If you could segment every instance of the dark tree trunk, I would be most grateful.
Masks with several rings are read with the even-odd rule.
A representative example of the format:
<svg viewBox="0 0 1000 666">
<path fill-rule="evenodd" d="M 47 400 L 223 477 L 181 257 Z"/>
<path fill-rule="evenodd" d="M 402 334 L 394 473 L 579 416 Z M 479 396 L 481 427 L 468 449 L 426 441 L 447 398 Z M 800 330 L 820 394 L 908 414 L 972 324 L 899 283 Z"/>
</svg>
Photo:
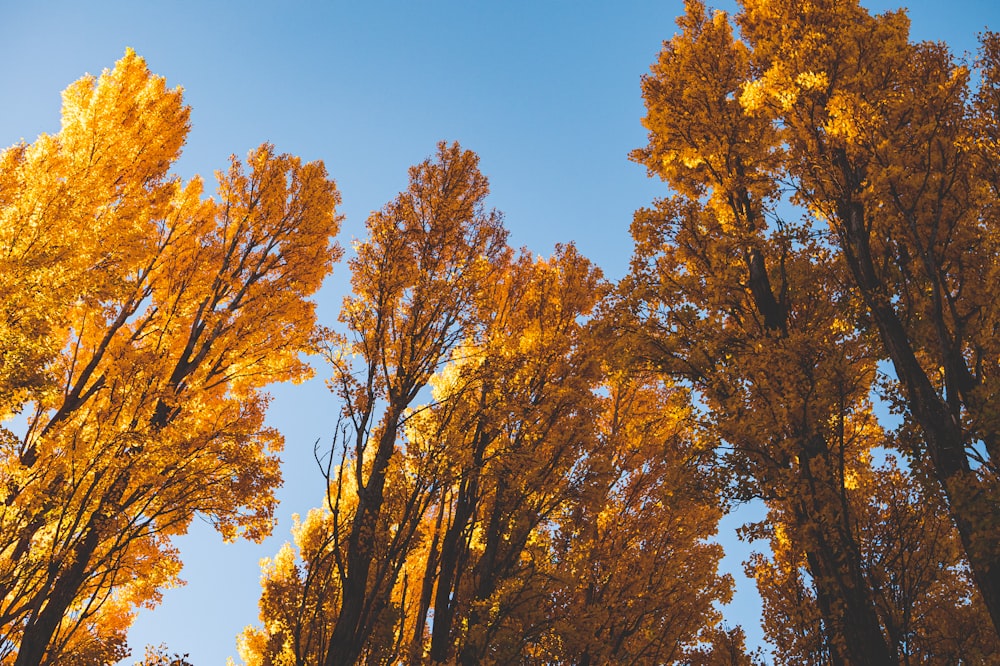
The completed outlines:
<svg viewBox="0 0 1000 666">
<path fill-rule="evenodd" d="M 957 529 L 976 585 L 981 593 L 996 631 L 1000 634 L 1000 557 L 995 547 L 995 534 L 985 544 L 975 528 L 977 514 L 990 512 L 989 507 L 980 507 L 965 493 L 966 475 L 970 470 L 965 451 L 965 434 L 960 422 L 955 418 L 919 363 L 910 339 L 889 298 L 885 286 L 877 274 L 871 252 L 869 232 L 865 224 L 863 205 L 858 202 L 846 201 L 841 203 L 838 210 L 840 243 L 849 267 L 875 324 L 881 340 L 902 386 L 908 409 L 921 428 L 934 471 L 945 492 L 951 517 Z"/>
<path fill-rule="evenodd" d="M 398 418 L 391 413 L 386 421 L 387 425 L 380 437 L 368 484 L 363 488 L 358 488 L 358 505 L 349 538 L 346 559 L 346 579 L 343 584 L 342 605 L 330 639 L 330 646 L 325 659 L 325 666 L 351 666 L 356 663 L 372 630 L 370 617 L 367 622 L 363 621 L 364 611 L 369 593 L 368 578 L 375 552 L 376 531 L 384 498 L 384 490 L 389 461 L 395 446 Z"/>
<path fill-rule="evenodd" d="M 55 632 L 87 577 L 86 571 L 100 542 L 100 537 L 96 515 L 89 521 L 81 540 L 73 550 L 73 562 L 57 577 L 38 612 L 30 617 L 22 635 L 18 654 L 13 666 L 37 666 L 41 663 L 49 647 Z"/>
<path fill-rule="evenodd" d="M 430 654 L 432 663 L 442 663 L 447 660 L 452 648 L 451 636 L 455 613 L 459 600 L 458 596 L 462 565 L 468 548 L 467 532 L 479 498 L 479 479 L 485 453 L 489 440 L 480 424 L 478 425 L 473 438 L 473 455 L 471 467 L 463 476 L 456 499 L 455 511 L 442 544 L 440 572 L 434 604 L 434 619 Z"/>
</svg>

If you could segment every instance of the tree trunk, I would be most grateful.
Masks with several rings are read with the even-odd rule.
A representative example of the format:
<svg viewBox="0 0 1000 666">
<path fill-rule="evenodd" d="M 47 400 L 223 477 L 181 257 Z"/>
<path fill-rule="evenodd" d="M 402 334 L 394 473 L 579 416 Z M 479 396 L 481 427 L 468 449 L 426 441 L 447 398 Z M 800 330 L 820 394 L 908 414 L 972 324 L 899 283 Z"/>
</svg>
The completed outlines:
<svg viewBox="0 0 1000 666">
<path fill-rule="evenodd" d="M 990 507 L 980 507 L 964 493 L 969 466 L 965 451 L 965 434 L 961 425 L 953 416 L 921 366 L 905 329 L 889 299 L 884 285 L 877 275 L 871 253 L 869 233 L 864 223 L 865 212 L 861 203 L 846 200 L 840 204 L 838 210 L 841 246 L 851 272 L 875 323 L 881 340 L 902 385 L 908 409 L 921 428 L 936 476 L 945 492 L 951 517 L 957 529 L 976 585 L 980 591 L 996 631 L 1000 634 L 1000 565 L 995 546 L 996 535 L 982 539 L 975 529 L 977 513 L 990 513 Z"/>
<path fill-rule="evenodd" d="M 486 531 L 484 551 L 476 567 L 476 582 L 473 602 L 488 599 L 496 591 L 501 542 L 503 537 L 504 522 L 503 518 L 506 489 L 502 480 L 498 480 L 493 510 Z M 465 641 L 459 653 L 458 663 L 464 666 L 477 666 L 481 661 L 486 648 L 486 617 L 473 605 L 470 609 L 468 617 L 468 630 Z"/>
<path fill-rule="evenodd" d="M 421 664 L 423 660 L 424 638 L 424 631 L 430 607 L 440 559 L 440 539 L 445 511 L 445 505 L 448 500 L 446 495 L 440 500 L 440 508 L 428 554 L 421 589 L 417 614 L 414 624 L 414 631 L 409 650 L 409 663 L 415 666 Z"/>
<path fill-rule="evenodd" d="M 380 437 L 368 482 L 362 490 L 360 482 L 358 492 L 358 505 L 348 542 L 348 550 L 346 558 L 347 572 L 343 586 L 342 605 L 330 639 L 330 647 L 325 660 L 325 666 L 351 666 L 356 663 L 372 630 L 370 617 L 367 622 L 362 622 L 368 590 L 368 578 L 375 551 L 376 531 L 384 498 L 384 490 L 389 461 L 395 447 L 398 424 L 398 413 L 390 411 L 385 428 Z"/>
<path fill-rule="evenodd" d="M 458 600 L 459 582 L 461 578 L 461 567 L 467 550 L 466 533 L 470 521 L 474 515 L 479 493 L 479 479 L 483 464 L 486 447 L 489 441 L 480 422 L 473 437 L 474 444 L 472 464 L 463 476 L 456 500 L 454 516 L 448 527 L 442 546 L 440 572 L 434 606 L 434 618 L 430 655 L 432 663 L 446 663 L 452 647 L 451 632 Z"/>
<path fill-rule="evenodd" d="M 861 570 L 860 556 L 847 519 L 847 510 L 836 496 L 826 501 L 823 480 L 816 480 L 809 464 L 813 458 L 827 456 L 826 443 L 821 436 L 815 435 L 801 443 L 800 455 L 802 480 L 808 484 L 808 493 L 796 501 L 796 521 L 813 535 L 808 541 L 818 546 L 807 551 L 807 559 L 817 593 L 817 602 L 826 623 L 835 666 L 842 664 L 876 666 L 898 664 L 898 657 L 887 643 L 881 629 L 874 603 Z M 766 329 L 787 336 L 788 313 L 774 295 L 763 254 L 755 247 L 748 252 L 749 284 L 756 308 L 763 317 Z M 750 228 L 754 227 L 748 195 L 743 192 L 743 210 Z M 834 511 L 835 520 L 822 521 L 822 512 Z M 823 469 L 837 469 L 826 464 Z"/>
<path fill-rule="evenodd" d="M 52 586 L 51 591 L 41 599 L 40 611 L 29 619 L 23 631 L 18 653 L 14 666 L 37 666 L 41 663 L 49 647 L 56 630 L 86 579 L 86 571 L 97 549 L 100 539 L 96 514 L 88 522 L 82 539 L 73 550 L 73 560 L 69 567 L 58 576 Z"/>
<path fill-rule="evenodd" d="M 815 434 L 800 450 L 801 476 L 808 488 L 795 500 L 795 517 L 805 534 L 806 557 L 817 595 L 817 604 L 823 617 L 834 663 L 855 666 L 891 666 L 899 663 L 899 658 L 883 633 L 872 594 L 863 572 L 860 550 L 855 539 L 845 499 L 841 492 L 843 480 L 836 475 L 825 471 L 819 479 L 813 469 L 836 470 L 842 467 L 836 459 L 831 460 L 827 440 Z"/>
</svg>

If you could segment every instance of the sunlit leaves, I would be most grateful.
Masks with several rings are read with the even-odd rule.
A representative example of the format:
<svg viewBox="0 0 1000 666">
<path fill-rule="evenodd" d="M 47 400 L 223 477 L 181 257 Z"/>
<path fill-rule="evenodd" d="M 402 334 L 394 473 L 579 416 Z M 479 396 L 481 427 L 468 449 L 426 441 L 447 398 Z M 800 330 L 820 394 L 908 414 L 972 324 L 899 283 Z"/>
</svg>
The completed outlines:
<svg viewBox="0 0 1000 666">
<path fill-rule="evenodd" d="M 302 380 L 312 372 L 299 356 L 315 343 L 313 295 L 340 252 L 331 240 L 339 225 L 333 209 L 340 198 L 320 163 L 303 164 L 265 144 L 219 177 L 219 200 L 203 199 L 200 179 L 185 185 L 167 173 L 186 137 L 188 111 L 179 94 L 147 71 L 144 61 L 129 50 L 113 71 L 80 80 L 65 91 L 61 133 L 6 151 L 0 231 L 4 260 L 4 308 L 24 315 L 5 319 L 2 375 L 12 380 L 0 386 L 0 400 L 7 411 L 25 408 L 33 414 L 23 439 L 3 449 L 3 466 L 10 470 L 0 522 L 5 565 L 0 573 L 0 622 L 7 643 L 21 646 L 17 664 L 82 657 L 89 640 L 120 646 L 135 607 L 156 602 L 163 586 L 175 583 L 179 566 L 168 536 L 183 533 L 197 512 L 209 518 L 226 538 L 261 538 L 270 531 L 282 438 L 262 423 L 267 400 L 261 389 L 273 381 Z"/>
</svg>

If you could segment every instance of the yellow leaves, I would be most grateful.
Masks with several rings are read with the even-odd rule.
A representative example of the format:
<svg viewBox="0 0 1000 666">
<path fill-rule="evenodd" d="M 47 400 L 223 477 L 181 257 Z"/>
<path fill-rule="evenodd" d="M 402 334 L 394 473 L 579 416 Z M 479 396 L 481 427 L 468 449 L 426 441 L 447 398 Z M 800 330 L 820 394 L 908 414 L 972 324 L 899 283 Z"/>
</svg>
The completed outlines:
<svg viewBox="0 0 1000 666">
<path fill-rule="evenodd" d="M 827 104 L 829 119 L 824 125 L 824 129 L 830 137 L 841 139 L 848 144 L 857 143 L 862 137 L 863 123 L 872 117 L 873 110 L 855 96 L 845 93 L 839 93 L 832 96 Z"/>
<path fill-rule="evenodd" d="M 409 188 L 366 221 L 370 238 L 357 246 L 357 257 L 351 261 L 353 295 L 346 298 L 339 318 L 353 332 L 353 350 L 365 355 L 370 368 L 382 366 L 383 372 L 372 372 L 373 380 L 386 381 L 397 374 L 403 383 L 425 384 L 437 363 L 464 335 L 462 328 L 475 306 L 475 295 L 481 284 L 488 283 L 494 262 L 509 254 L 499 213 L 485 210 L 488 182 L 478 170 L 478 156 L 457 145 L 439 144 L 436 156 L 411 169 Z M 411 388 L 389 384 L 389 392 L 409 393 Z"/>
<path fill-rule="evenodd" d="M 789 553 L 791 544 L 786 527 L 783 523 L 779 522 L 773 526 L 773 535 L 771 541 L 773 552 L 783 554 Z"/>
<path fill-rule="evenodd" d="M 262 558 L 260 562 L 260 567 L 262 572 L 261 579 L 269 581 L 287 581 L 293 578 L 296 574 L 296 555 L 289 543 L 283 544 L 274 558 Z"/>
<path fill-rule="evenodd" d="M 673 161 L 678 160 L 686 167 L 689 169 L 694 169 L 708 161 L 697 154 L 689 154 L 685 155 L 683 154 L 676 156 L 672 155 L 663 157 L 663 167 L 669 167 Z"/>
<path fill-rule="evenodd" d="M 765 110 L 771 100 L 783 111 L 790 111 L 798 96 L 797 90 L 793 87 L 788 86 L 782 73 L 771 70 L 762 78 L 750 81 L 744 84 L 739 100 L 742 107 L 748 113 L 752 114 Z"/>
<path fill-rule="evenodd" d="M 134 139 L 116 148 L 128 155 L 127 161 L 134 164 L 137 159 L 148 161 L 146 165 L 136 164 L 136 168 L 144 169 L 153 164 L 164 170 L 178 155 L 186 134 L 189 111 L 182 103 L 180 88 L 167 90 L 164 77 L 151 75 L 144 60 L 131 49 L 127 49 L 124 57 L 117 62 L 112 70 L 106 70 L 97 78 L 86 76 L 69 87 L 63 94 L 63 117 L 60 137 L 71 150 L 75 141 L 98 141 L 98 148 L 114 136 L 114 130 L 132 135 Z"/>
<path fill-rule="evenodd" d="M 322 620 L 308 629 L 324 635 L 331 626 L 339 638 L 330 643 L 344 661 L 356 661 L 364 645 L 373 650 L 389 649 L 400 610 L 393 598 L 398 592 L 397 576 L 409 574 L 405 559 L 423 536 L 420 523 L 446 463 L 442 461 L 441 423 L 429 408 L 415 410 L 410 407 L 443 361 L 460 353 L 476 354 L 478 342 L 471 342 L 480 293 L 510 254 L 499 214 L 484 209 L 488 186 L 473 152 L 441 143 L 436 156 L 411 169 L 408 189 L 367 219 L 368 238 L 354 245 L 357 255 L 351 262 L 353 294 L 345 299 L 340 318 L 350 333 L 329 340 L 334 347 L 327 354 L 335 372 L 330 384 L 342 400 L 343 450 L 338 443 L 332 455 L 344 455 L 339 466 L 332 463 L 327 472 L 329 512 L 312 512 L 294 534 L 305 564 L 302 581 L 296 575 L 289 594 L 298 595 Z M 297 633 L 293 639 L 281 630 L 271 634 L 266 650 L 277 654 L 275 641 L 292 646 L 297 659 L 318 663 L 326 656 L 302 657 L 328 644 L 326 637 L 315 643 Z M 439 378 L 432 387 L 432 396 L 463 391 L 462 382 L 477 371 L 477 363 L 457 360 L 450 375 Z M 361 605 L 341 605 L 339 586 L 386 608 L 383 613 L 361 618 Z M 229 179 L 237 191 L 246 190 L 243 171 L 231 169 Z M 267 611 L 280 616 L 298 612 L 299 605 L 287 604 Z M 269 208 L 266 197 L 233 220 L 249 219 L 257 208 Z M 309 256 L 298 257 L 282 247 L 282 255 L 297 263 L 316 264 Z"/>
<path fill-rule="evenodd" d="M 478 345 L 470 341 L 457 346 L 452 352 L 450 361 L 430 378 L 431 396 L 435 401 L 443 401 L 463 390 L 470 379 L 469 375 L 474 372 L 482 364 L 484 357 L 484 350 Z"/>
<path fill-rule="evenodd" d="M 71 176 L 64 181 L 75 195 L 99 205 L 93 212 L 101 229 L 122 234 L 119 241 L 127 245 L 136 240 L 131 234 L 142 235 L 149 218 L 160 216 L 171 192 L 163 187 L 168 168 L 179 155 L 188 130 L 189 109 L 183 105 L 180 90 L 166 90 L 164 78 L 150 75 L 144 60 L 129 50 L 112 71 L 105 71 L 99 78 L 85 77 L 64 92 L 63 124 L 58 139 L 61 152 L 66 155 Z"/>
<path fill-rule="evenodd" d="M 770 107 L 775 107 L 779 113 L 787 113 L 793 108 L 803 93 L 824 93 L 829 86 L 829 78 L 825 72 L 806 71 L 797 73 L 789 71 L 780 64 L 775 64 L 760 77 L 745 82 L 742 86 L 739 98 L 740 105 L 747 114 L 766 116 Z"/>
<path fill-rule="evenodd" d="M 758 568 L 760 587 L 768 593 L 768 631 L 784 646 L 782 603 L 816 594 L 834 610 L 793 609 L 814 623 L 821 615 L 829 627 L 846 627 L 841 607 L 867 622 L 871 636 L 881 636 L 873 600 L 854 546 L 859 537 L 843 498 L 861 492 L 869 481 L 868 449 L 884 444 L 887 435 L 872 425 L 869 401 L 877 360 L 887 353 L 870 334 L 877 327 L 861 313 L 886 292 L 898 294 L 890 309 L 907 313 L 897 323 L 914 331 L 928 325 L 938 307 L 937 333 L 954 330 L 955 346 L 937 360 L 917 354 L 925 370 L 935 369 L 944 359 L 979 358 L 981 342 L 969 342 L 977 315 L 978 256 L 976 223 L 961 213 L 968 162 L 962 154 L 964 71 L 953 66 L 944 46 L 908 44 L 906 18 L 901 12 L 872 16 L 855 2 L 794 2 L 790 0 L 746 0 L 735 19 L 741 44 L 718 15 L 709 23 L 700 4 L 688 2 L 680 33 L 667 42 L 644 87 L 650 145 L 633 154 L 679 194 L 636 216 L 637 253 L 622 298 L 645 345 L 635 345 L 658 367 L 692 382 L 715 439 L 725 445 L 739 492 L 765 497 L 782 511 L 772 538 L 774 553 L 788 555 L 777 569 Z M 953 372 L 947 400 L 955 405 L 957 386 L 980 371 L 962 367 Z M 968 316 L 946 310 L 961 291 L 969 302 Z M 793 213 L 775 187 L 790 183 Z M 858 250 L 874 254 L 861 272 Z M 857 299 L 857 284 L 869 289 L 866 304 Z M 836 651 L 855 642 L 838 636 Z M 811 664 L 813 653 L 789 652 Z M 914 278 L 924 269 L 929 272 L 919 288 Z M 863 591 L 853 599 L 844 589 Z M 802 223 L 787 221 L 802 213 Z"/>
<path fill-rule="evenodd" d="M 200 178 L 184 184 L 168 173 L 186 137 L 189 112 L 178 89 L 170 90 L 131 49 L 110 71 L 78 81 L 65 91 L 61 132 L 3 152 L 0 193 L 0 415 L 30 404 L 37 411 L 24 442 L 0 449 L 0 467 L 13 469 L 0 524 L 4 542 L 16 544 L 10 567 L 0 570 L 0 589 L 12 592 L 0 600 L 0 617 L 24 624 L 25 637 L 38 631 L 24 614 L 31 603 L 57 614 L 106 604 L 106 618 L 86 631 L 119 633 L 134 606 L 156 602 L 161 588 L 175 581 L 179 565 L 166 537 L 184 532 L 196 511 L 213 521 L 225 538 L 261 538 L 270 531 L 282 438 L 262 424 L 267 399 L 260 391 L 272 381 L 301 380 L 311 372 L 300 356 L 316 342 L 314 305 L 310 300 L 341 251 L 331 240 L 340 226 L 334 209 L 340 198 L 321 163 L 304 164 L 265 145 L 250 153 L 247 167 L 235 160 L 219 184 L 220 201 L 205 199 Z M 64 565 L 37 577 L 42 555 Z M 71 563 L 79 561 L 83 574 L 70 574 Z M 135 575 L 134 583 L 121 582 L 125 570 Z M 119 566 L 101 574 L 106 561 Z M 93 589 L 78 582 L 102 581 Z"/>
<path fill-rule="evenodd" d="M 179 153 L 187 128 L 187 108 L 182 105 L 179 91 L 166 91 L 163 80 L 150 75 L 141 58 L 130 52 L 115 67 L 98 78 L 88 77 L 70 87 L 64 95 L 63 129 L 57 136 L 41 136 L 33 145 L 4 151 L 5 179 L 13 179 L 3 189 L 12 195 L 0 209 L 0 243 L 4 257 L 0 281 L 13 280 L 3 288 L 3 310 L 22 314 L 5 317 L 15 337 L 9 341 L 27 351 L 33 347 L 41 357 L 32 362 L 40 367 L 61 348 L 67 311 L 75 301 L 120 298 L 129 274 L 140 266 L 155 218 L 162 216 L 175 187 L 166 177 L 167 168 Z M 15 342 L 18 330 L 33 333 L 34 343 Z M 4 363 L 18 355 L 7 352 Z M 30 375 L 26 368 L 19 369 L 21 375 Z"/>
<path fill-rule="evenodd" d="M 717 201 L 718 208 L 731 207 L 730 215 L 743 231 L 760 227 L 760 207 L 777 192 L 770 176 L 780 149 L 777 129 L 765 113 L 756 113 L 757 108 L 771 103 L 772 90 L 760 82 L 752 82 L 754 69 L 747 46 L 736 39 L 728 16 L 718 11 L 709 20 L 702 3 L 690 2 L 686 4 L 687 13 L 677 21 L 684 30 L 666 43 L 649 76 L 642 80 L 647 112 L 643 122 L 649 132 L 649 145 L 632 153 L 631 157 L 663 179 L 680 195 L 698 200 L 709 198 Z M 749 206 L 738 204 L 744 193 L 751 195 L 745 201 Z"/>
<path fill-rule="evenodd" d="M 295 544 L 299 551 L 309 558 L 314 557 L 325 549 L 329 533 L 332 527 L 332 517 L 327 509 L 313 508 L 307 513 L 305 521 L 301 521 L 297 513 L 293 518 L 292 536 Z M 290 556 L 291 550 L 281 549 L 286 558 Z M 352 489 L 348 487 L 343 490 L 349 497 L 352 493 Z M 344 483 L 350 483 L 345 478 Z"/>
<path fill-rule="evenodd" d="M 807 91 L 812 90 L 822 91 L 829 86 L 829 79 L 825 72 L 802 72 L 797 75 L 795 80 L 797 85 L 802 89 Z"/>
<path fill-rule="evenodd" d="M 667 658 L 657 652 L 657 641 L 666 638 L 675 643 L 684 643 L 693 637 L 692 629 L 712 624 L 717 618 L 711 605 L 728 599 L 731 580 L 716 574 L 721 549 L 705 541 L 714 531 L 721 512 L 709 501 L 702 501 L 696 488 L 707 491 L 711 482 L 691 460 L 695 438 L 682 391 L 630 373 L 607 385 L 599 428 L 601 445 L 588 454 L 594 483 L 582 500 L 566 510 L 566 517 L 554 534 L 559 547 L 558 572 L 569 583 L 564 611 L 557 618 L 558 650 L 549 657 L 573 660 L 585 653 L 598 663 L 623 663 L 648 658 L 656 663 Z"/>
</svg>

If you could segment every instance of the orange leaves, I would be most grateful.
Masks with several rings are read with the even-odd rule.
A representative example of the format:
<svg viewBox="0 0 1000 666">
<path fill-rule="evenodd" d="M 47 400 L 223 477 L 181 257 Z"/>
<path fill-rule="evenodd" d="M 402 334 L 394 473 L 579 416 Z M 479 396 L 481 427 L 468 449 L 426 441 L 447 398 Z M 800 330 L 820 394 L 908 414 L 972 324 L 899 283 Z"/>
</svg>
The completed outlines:
<svg viewBox="0 0 1000 666">
<path fill-rule="evenodd" d="M 769 176 L 777 166 L 775 133 L 769 121 L 745 114 L 739 100 L 743 84 L 752 73 L 750 53 L 744 44 L 735 39 L 727 16 L 722 11 L 709 18 L 703 3 L 693 1 L 686 3 L 686 14 L 677 20 L 682 31 L 666 43 L 658 61 L 643 80 L 643 92 L 647 108 L 644 125 L 649 131 L 649 146 L 633 152 L 632 157 L 669 183 L 675 191 L 695 199 L 705 194 L 717 202 L 721 214 L 734 205 L 726 199 L 731 191 L 749 190 L 759 202 L 774 196 L 774 185 Z M 737 217 L 730 223 L 747 224 L 746 216 L 754 212 L 737 208 L 727 213 Z M 750 231 L 757 222 L 749 219 Z"/>
<path fill-rule="evenodd" d="M 435 161 L 428 160 L 410 170 L 411 181 L 407 190 L 368 219 L 369 240 L 357 247 L 357 258 L 351 261 L 353 296 L 346 298 L 342 318 L 351 329 L 370 339 L 363 342 L 365 354 L 386 353 L 385 363 L 424 382 L 434 368 L 421 359 L 434 359 L 455 342 L 451 337 L 468 317 L 476 288 L 492 269 L 491 262 L 506 249 L 499 213 L 485 210 L 483 201 L 488 193 L 487 181 L 478 170 L 478 157 L 454 144 L 450 146 L 441 143 Z M 373 336 L 387 336 L 384 342 Z"/>
<path fill-rule="evenodd" d="M 348 331 L 330 355 L 334 368 L 333 386 L 344 404 L 340 438 L 329 460 L 327 506 L 294 530 L 299 560 L 289 547 L 265 566 L 260 627 L 244 631 L 240 652 L 253 665 L 286 659 L 329 664 L 355 663 L 359 660 L 506 663 L 527 659 L 587 658 L 602 663 L 680 658 L 678 643 L 693 643 L 703 623 L 716 620 L 711 603 L 728 598 L 729 580 L 716 574 L 720 548 L 702 542 L 713 533 L 720 514 L 709 489 L 716 481 L 700 467 L 703 443 L 694 444 L 681 395 L 659 384 L 637 391 L 629 405 L 601 398 L 608 390 L 601 372 L 611 365 L 587 322 L 607 290 L 599 269 L 568 244 L 546 259 L 514 254 L 506 245 L 499 214 L 483 210 L 486 185 L 473 154 L 441 144 L 437 157 L 412 169 L 409 189 L 368 219 L 368 234 L 351 263 L 354 293 L 346 299 L 340 316 Z M 433 401 L 418 408 L 409 406 L 422 394 Z M 599 596 L 586 591 L 593 584 L 607 590 Z M 591 574 L 598 568 L 609 571 L 598 581 Z M 702 500 L 690 500 L 695 485 Z"/>
<path fill-rule="evenodd" d="M 970 75 L 941 43 L 911 44 L 903 11 L 874 16 L 854 2 L 746 0 L 731 24 L 723 13 L 709 19 L 702 5 L 692 2 L 644 84 L 650 144 L 632 155 L 669 183 L 678 195 L 636 215 L 634 268 L 619 294 L 639 333 L 633 345 L 652 365 L 691 382 L 712 423 L 711 432 L 727 449 L 736 492 L 764 497 L 772 510 L 775 568 L 754 565 L 762 589 L 769 589 L 768 630 L 793 659 L 885 663 L 898 661 L 906 645 L 896 639 L 875 585 L 865 579 L 864 527 L 853 521 L 860 511 L 850 502 L 871 472 L 868 451 L 886 441 L 870 413 L 876 363 L 891 360 L 899 381 L 888 397 L 921 427 L 924 438 L 907 450 L 932 467 L 947 496 L 971 568 L 996 625 L 1000 603 L 1000 572 L 987 530 L 997 531 L 986 500 L 995 486 L 994 376 L 995 301 L 988 284 L 994 269 L 993 195 L 983 198 L 992 174 L 989 112 L 996 50 L 988 37 L 979 66 L 986 83 L 970 105 Z M 969 502 L 965 491 L 971 468 L 983 482 L 979 501 Z M 791 627 L 781 608 L 810 605 Z M 820 642 L 809 631 L 819 617 L 825 632 Z"/>
<path fill-rule="evenodd" d="M 122 281 L 130 271 L 139 270 L 150 225 L 167 211 L 174 187 L 166 171 L 178 154 L 186 134 L 188 109 L 183 106 L 179 91 L 167 91 L 162 78 L 150 76 L 143 60 L 129 51 L 112 72 L 82 79 L 67 90 L 64 96 L 63 129 L 55 136 L 43 135 L 31 146 L 16 146 L 4 151 L 3 196 L 0 229 L 0 290 L 4 293 L 0 329 L 0 377 L 13 384 L 0 385 L 0 412 L 18 408 L 25 395 L 16 393 L 20 384 L 39 390 L 45 366 L 58 352 L 67 324 L 64 313 L 79 299 L 119 298 Z"/>
<path fill-rule="evenodd" d="M 722 548 L 706 541 L 714 534 L 721 510 L 715 500 L 714 481 L 710 478 L 684 391 L 648 378 L 608 380 L 598 428 L 601 445 L 588 453 L 592 484 L 581 501 L 568 503 L 557 521 L 556 542 L 563 590 L 556 596 L 566 604 L 555 617 L 560 649 L 550 656 L 597 663 L 669 663 L 682 658 L 683 652 L 700 630 L 712 626 L 719 618 L 712 605 L 729 601 L 731 579 L 716 572 Z"/>
<path fill-rule="evenodd" d="M 333 210 L 340 197 L 320 163 L 305 164 L 264 144 L 220 177 L 219 200 L 203 199 L 199 178 L 184 186 L 168 173 L 186 137 L 188 112 L 178 90 L 171 90 L 130 50 L 112 71 L 79 80 L 64 92 L 63 128 L 58 135 L 6 151 L 0 225 L 4 280 L 11 280 L 0 304 L 7 311 L 24 311 L 1 326 L 0 406 L 7 411 L 30 401 L 35 414 L 19 450 L 4 447 L 4 466 L 15 467 L 0 520 L 9 567 L 0 572 L 0 627 L 19 627 L 11 639 L 20 643 L 21 660 L 57 659 L 75 631 L 92 632 L 94 640 L 119 641 L 134 606 L 153 602 L 178 569 L 167 538 L 183 532 L 196 512 L 211 518 L 226 538 L 262 538 L 270 529 L 282 438 L 262 425 L 267 398 L 260 390 L 273 381 L 301 380 L 312 372 L 299 356 L 311 350 L 316 337 L 313 295 L 341 252 L 331 241 L 340 224 Z M 70 612 L 82 622 L 63 624 Z M 126 584 L 126 575 L 145 584 Z"/>
<path fill-rule="evenodd" d="M 183 105 L 180 89 L 167 90 L 164 78 L 151 75 L 143 59 L 129 49 L 112 71 L 105 70 L 100 77 L 85 76 L 63 92 L 62 128 L 57 138 L 73 177 L 66 180 L 67 186 L 99 206 L 100 213 L 115 216 L 119 227 L 142 224 L 143 212 L 135 205 L 153 206 L 166 204 L 165 192 L 156 193 L 156 186 L 166 178 L 169 167 L 179 156 L 189 125 L 189 108 Z M 87 192 L 87 185 L 97 188 Z"/>
<path fill-rule="evenodd" d="M 401 441 L 410 406 L 454 347 L 473 332 L 477 293 L 496 273 L 499 265 L 509 254 L 499 214 L 484 208 L 488 185 L 474 153 L 441 142 L 434 157 L 411 169 L 409 188 L 367 219 L 368 238 L 355 246 L 357 255 L 351 262 L 353 294 L 345 299 L 340 318 L 348 330 L 345 336 L 334 336 L 329 358 L 335 372 L 330 384 L 342 402 L 341 439 L 330 456 L 328 504 L 335 517 L 330 527 L 342 603 L 332 613 L 329 649 L 323 658 L 330 664 L 352 664 L 367 650 L 390 649 L 393 627 L 380 624 L 399 610 L 393 596 L 399 574 L 415 542 L 424 512 L 441 481 L 433 474 L 440 454 L 433 440 L 427 447 L 418 439 Z M 371 608 L 384 608 L 385 618 L 372 613 Z M 339 467 L 332 461 L 343 451 Z"/>
</svg>

